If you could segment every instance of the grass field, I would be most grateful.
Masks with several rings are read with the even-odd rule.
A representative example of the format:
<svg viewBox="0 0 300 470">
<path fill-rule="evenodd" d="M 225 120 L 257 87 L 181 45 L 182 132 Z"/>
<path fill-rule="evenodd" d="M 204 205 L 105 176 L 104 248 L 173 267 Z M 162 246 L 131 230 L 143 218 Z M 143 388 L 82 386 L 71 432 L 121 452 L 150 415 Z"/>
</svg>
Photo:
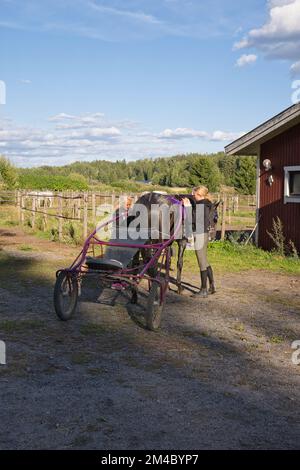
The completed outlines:
<svg viewBox="0 0 300 470">
<path fill-rule="evenodd" d="M 276 272 L 300 274 L 300 264 L 299 259 L 282 257 L 275 253 L 266 252 L 250 244 L 247 246 L 229 242 L 218 242 L 216 241 L 209 244 L 209 261 L 219 272 L 237 272 L 250 270 L 261 269 Z M 37 237 L 37 245 L 39 240 L 44 240 L 50 242 L 56 242 L 55 231 L 56 220 L 53 219 L 46 231 L 38 230 L 38 223 L 34 231 L 29 225 L 25 225 L 23 229 L 26 235 Z M 18 227 L 17 216 L 17 209 L 12 206 L 0 206 L 0 227 L 7 228 Z M 73 233 L 71 237 L 70 225 L 66 224 L 64 227 L 64 242 L 74 249 L 81 244 L 82 240 L 80 225 L 73 225 Z M 187 250 L 185 254 L 185 262 L 184 269 L 193 272 L 197 272 L 198 268 L 195 255 L 192 250 Z M 33 242 L 27 243 L 25 238 L 17 249 L 24 252 L 37 251 L 41 250 Z M 90 231 L 93 227 L 91 224 Z"/>
</svg>

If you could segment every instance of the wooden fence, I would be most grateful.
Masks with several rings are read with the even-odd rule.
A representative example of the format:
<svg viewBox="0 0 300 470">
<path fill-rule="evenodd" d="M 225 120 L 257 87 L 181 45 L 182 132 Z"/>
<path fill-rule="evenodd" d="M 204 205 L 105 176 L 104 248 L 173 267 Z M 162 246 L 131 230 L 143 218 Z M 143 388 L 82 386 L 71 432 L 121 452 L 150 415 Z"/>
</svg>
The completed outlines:
<svg viewBox="0 0 300 470">
<path fill-rule="evenodd" d="M 119 204 L 120 199 L 125 195 L 112 193 L 67 191 L 61 192 L 18 190 L 13 191 L 0 191 L 0 204 L 13 205 L 17 207 L 18 215 L 18 220 L 21 225 L 28 223 L 34 230 L 38 214 L 42 219 L 42 229 L 46 231 L 50 217 L 57 220 L 58 240 L 63 241 L 63 226 L 64 222 L 73 221 L 82 224 L 82 236 L 86 239 L 88 232 L 88 227 L 90 224 L 95 225 L 97 222 L 97 209 L 100 205 L 104 210 L 107 205 L 107 212 L 111 206 L 114 210 Z M 255 196 L 232 195 L 221 194 L 213 194 L 213 199 L 222 201 L 219 207 L 219 228 L 221 231 L 221 239 L 223 240 L 225 236 L 226 230 L 249 229 L 253 228 L 255 224 L 255 220 L 253 213 L 256 208 L 256 200 Z M 139 194 L 130 194 L 134 201 L 138 198 Z M 244 220 L 241 226 L 237 223 L 243 219 Z"/>
</svg>

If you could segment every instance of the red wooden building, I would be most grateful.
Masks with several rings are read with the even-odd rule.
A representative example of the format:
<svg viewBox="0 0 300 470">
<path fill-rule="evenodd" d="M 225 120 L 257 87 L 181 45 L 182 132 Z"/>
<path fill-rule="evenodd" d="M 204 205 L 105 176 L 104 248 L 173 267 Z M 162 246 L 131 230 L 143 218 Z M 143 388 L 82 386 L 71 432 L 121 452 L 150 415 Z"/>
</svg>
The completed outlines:
<svg viewBox="0 0 300 470">
<path fill-rule="evenodd" d="M 300 102 L 279 114 L 227 146 L 225 150 L 228 155 L 254 155 L 258 156 L 257 165 L 257 218 L 256 243 L 263 248 L 269 250 L 275 247 L 267 231 L 272 231 L 272 223 L 274 218 L 279 217 L 283 224 L 286 241 L 292 240 L 300 253 Z"/>
</svg>

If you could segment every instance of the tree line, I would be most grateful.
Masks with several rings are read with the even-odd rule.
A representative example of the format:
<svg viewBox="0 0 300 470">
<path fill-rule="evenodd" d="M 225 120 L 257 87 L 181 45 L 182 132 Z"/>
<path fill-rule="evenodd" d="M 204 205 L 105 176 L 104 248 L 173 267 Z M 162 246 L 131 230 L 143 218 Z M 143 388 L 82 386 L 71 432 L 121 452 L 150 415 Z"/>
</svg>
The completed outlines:
<svg viewBox="0 0 300 470">
<path fill-rule="evenodd" d="M 232 187 L 242 194 L 254 194 L 256 186 L 256 157 L 244 157 L 226 156 L 223 152 L 212 154 L 203 154 L 193 153 L 169 157 L 149 158 L 132 161 L 121 160 L 114 162 L 103 160 L 97 160 L 90 162 L 77 162 L 62 166 L 43 166 L 36 168 L 15 168 L 5 157 L 0 157 L 0 182 L 8 187 L 17 187 L 21 188 L 63 190 L 68 189 L 85 190 L 100 183 L 118 188 L 130 187 L 138 190 L 139 184 L 150 183 L 164 187 L 190 187 L 201 184 L 207 186 L 212 193 L 220 190 L 221 185 Z"/>
</svg>

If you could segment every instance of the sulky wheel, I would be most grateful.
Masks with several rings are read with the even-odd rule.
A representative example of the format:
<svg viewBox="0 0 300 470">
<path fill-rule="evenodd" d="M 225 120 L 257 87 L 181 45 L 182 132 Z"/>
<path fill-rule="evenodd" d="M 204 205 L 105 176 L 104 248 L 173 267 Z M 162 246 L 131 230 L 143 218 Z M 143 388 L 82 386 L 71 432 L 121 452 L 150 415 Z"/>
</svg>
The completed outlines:
<svg viewBox="0 0 300 470">
<path fill-rule="evenodd" d="M 56 313 L 61 320 L 66 321 L 70 319 L 74 313 L 76 309 L 78 297 L 78 285 L 77 278 L 68 273 L 61 271 L 57 277 L 54 289 L 54 305 Z"/>
<path fill-rule="evenodd" d="M 161 304 L 160 295 L 160 291 L 161 287 L 159 283 L 156 282 L 152 282 L 147 302 L 146 313 L 146 325 L 148 329 L 152 331 L 156 331 L 160 328 L 162 316 L 164 305 L 164 299 Z"/>
</svg>

